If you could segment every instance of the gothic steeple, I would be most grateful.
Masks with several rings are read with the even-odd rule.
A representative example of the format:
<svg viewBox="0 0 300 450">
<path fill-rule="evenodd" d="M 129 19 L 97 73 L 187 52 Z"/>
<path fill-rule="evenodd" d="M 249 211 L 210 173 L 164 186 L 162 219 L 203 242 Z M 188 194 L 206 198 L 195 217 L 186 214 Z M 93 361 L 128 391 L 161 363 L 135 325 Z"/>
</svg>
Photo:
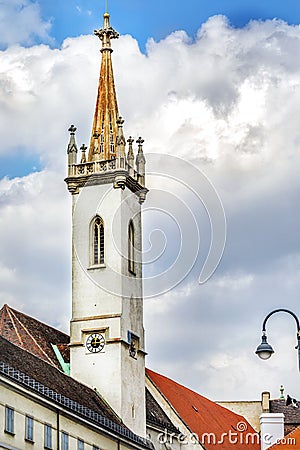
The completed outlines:
<svg viewBox="0 0 300 450">
<path fill-rule="evenodd" d="M 102 42 L 102 58 L 95 114 L 89 150 L 85 144 L 80 147 L 81 155 L 77 157 L 78 150 L 75 141 L 75 126 L 70 127 L 70 141 L 68 147 L 68 175 L 65 181 L 72 196 L 72 319 L 70 325 L 70 372 L 71 376 L 98 390 L 130 429 L 139 435 L 145 436 L 145 350 L 143 320 L 142 251 L 142 231 L 141 206 L 149 189 L 145 188 L 145 159 L 142 146 L 143 138 L 137 139 L 138 151 L 133 150 L 134 138 L 125 139 L 123 128 L 124 120 L 119 115 L 113 75 L 111 56 L 111 39 L 118 38 L 118 33 L 110 27 L 109 13 L 105 12 L 103 28 L 94 32 Z"/>
<path fill-rule="evenodd" d="M 101 52 L 102 56 L 96 105 L 89 148 L 84 145 L 80 146 L 81 158 L 77 161 L 78 150 L 75 141 L 75 134 L 76 128 L 72 125 L 69 130 L 71 135 L 68 147 L 68 176 L 66 180 L 69 191 L 74 195 L 78 194 L 87 182 L 94 184 L 102 184 L 112 183 L 114 188 L 123 190 L 127 188 L 137 196 L 140 203 L 144 202 L 148 190 L 145 186 L 145 159 L 142 147 L 144 141 L 140 138 L 136 141 L 138 145 L 138 152 L 135 162 L 133 147 L 134 140 L 130 138 L 126 141 L 123 131 L 123 125 L 124 121 L 119 115 L 113 72 L 111 55 L 112 53 L 111 40 L 116 39 L 120 36 L 110 25 L 109 20 L 110 16 L 107 11 L 104 15 L 104 23 L 102 28 L 93 32 L 102 42 Z M 127 141 L 129 146 L 128 152 L 126 152 Z"/>
<path fill-rule="evenodd" d="M 111 39 L 117 39 L 119 35 L 110 25 L 109 19 L 110 15 L 106 12 L 104 15 L 104 24 L 102 28 L 93 32 L 102 42 L 102 46 L 101 50 L 102 56 L 97 98 L 88 158 L 88 161 L 110 160 L 116 158 L 116 151 L 118 131 L 117 121 L 119 117 L 117 101 L 114 80 L 111 55 L 112 51 L 111 44 Z"/>
</svg>

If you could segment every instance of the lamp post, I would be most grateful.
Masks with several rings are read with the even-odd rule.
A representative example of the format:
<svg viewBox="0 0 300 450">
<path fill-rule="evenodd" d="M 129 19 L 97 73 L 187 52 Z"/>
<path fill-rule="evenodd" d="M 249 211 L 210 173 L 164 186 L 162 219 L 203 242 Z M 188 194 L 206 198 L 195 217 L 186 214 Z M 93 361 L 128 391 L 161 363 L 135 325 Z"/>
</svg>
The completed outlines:
<svg viewBox="0 0 300 450">
<path fill-rule="evenodd" d="M 293 316 L 296 322 L 297 328 L 297 346 L 294 348 L 298 349 L 298 356 L 299 372 L 300 370 L 300 325 L 298 317 L 291 311 L 287 309 L 282 308 L 274 310 L 267 315 L 264 320 L 262 328 L 262 340 L 261 344 L 257 348 L 255 352 L 261 359 L 266 360 L 270 358 L 274 352 L 272 346 L 267 342 L 266 327 L 267 320 L 274 314 L 278 312 L 285 312 Z"/>
</svg>

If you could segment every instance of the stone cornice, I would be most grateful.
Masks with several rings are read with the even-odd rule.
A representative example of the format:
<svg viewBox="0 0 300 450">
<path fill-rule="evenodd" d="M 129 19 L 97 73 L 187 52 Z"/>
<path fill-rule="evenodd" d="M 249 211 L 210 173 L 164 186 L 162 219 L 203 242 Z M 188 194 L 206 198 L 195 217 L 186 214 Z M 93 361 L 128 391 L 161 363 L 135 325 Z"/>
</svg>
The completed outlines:
<svg viewBox="0 0 300 450">
<path fill-rule="evenodd" d="M 139 197 L 141 204 L 145 199 L 148 189 L 144 187 L 134 178 L 130 176 L 127 170 L 115 170 L 107 172 L 94 173 L 87 175 L 68 176 L 64 181 L 66 182 L 69 192 L 74 195 L 79 193 L 80 189 L 86 186 L 91 186 L 109 184 L 113 184 L 115 188 L 120 188 L 124 189 L 126 186 L 132 192 L 136 194 Z"/>
</svg>

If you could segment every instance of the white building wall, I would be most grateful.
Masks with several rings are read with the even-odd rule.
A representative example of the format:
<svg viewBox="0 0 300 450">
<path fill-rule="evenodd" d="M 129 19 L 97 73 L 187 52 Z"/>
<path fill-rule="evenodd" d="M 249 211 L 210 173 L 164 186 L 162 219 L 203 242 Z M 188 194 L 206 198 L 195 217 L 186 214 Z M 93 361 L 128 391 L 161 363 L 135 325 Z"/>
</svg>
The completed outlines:
<svg viewBox="0 0 300 450">
<path fill-rule="evenodd" d="M 118 439 L 102 434 L 97 427 L 87 423 L 84 419 L 82 420 L 71 413 L 64 413 L 61 408 L 55 406 L 46 400 L 44 400 L 33 394 L 4 380 L 0 380 L 0 449 L 32 450 L 34 448 L 40 450 L 44 449 L 44 428 L 45 424 L 51 425 L 53 431 L 52 436 L 53 450 L 58 450 L 57 441 L 57 431 L 59 434 L 59 446 L 61 443 L 61 432 L 66 432 L 69 436 L 69 450 L 77 450 L 78 437 L 85 442 L 85 450 L 92 450 L 93 445 L 97 445 L 102 450 L 129 450 L 135 447 L 121 442 L 118 448 Z M 9 434 L 5 432 L 5 408 L 6 404 L 14 409 L 14 418 L 15 426 L 13 435 Z M 34 420 L 34 443 L 25 441 L 25 418 L 26 414 L 31 416 Z M 59 430 L 56 428 L 59 423 Z"/>
</svg>

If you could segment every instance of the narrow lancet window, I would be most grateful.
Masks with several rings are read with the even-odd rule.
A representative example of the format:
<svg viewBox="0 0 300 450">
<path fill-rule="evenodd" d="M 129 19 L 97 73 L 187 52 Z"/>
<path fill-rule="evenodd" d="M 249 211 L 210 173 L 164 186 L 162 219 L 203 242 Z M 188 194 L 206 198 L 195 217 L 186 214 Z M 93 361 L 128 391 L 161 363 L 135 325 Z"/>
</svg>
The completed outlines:
<svg viewBox="0 0 300 450">
<path fill-rule="evenodd" d="M 100 153 L 103 153 L 104 151 L 104 115 L 103 113 L 102 121 L 102 125 L 100 137 Z"/>
<path fill-rule="evenodd" d="M 110 153 L 115 153 L 115 148 L 113 132 L 112 124 L 111 119 L 111 115 L 110 117 Z"/>
<path fill-rule="evenodd" d="M 93 265 L 105 264 L 104 263 L 104 226 L 103 221 L 100 217 L 96 217 L 94 221 L 93 230 Z"/>
<path fill-rule="evenodd" d="M 128 233 L 128 269 L 131 273 L 135 274 L 135 263 L 134 258 L 135 260 L 134 250 L 135 242 L 134 230 L 134 226 L 132 221 L 129 222 Z"/>
</svg>

